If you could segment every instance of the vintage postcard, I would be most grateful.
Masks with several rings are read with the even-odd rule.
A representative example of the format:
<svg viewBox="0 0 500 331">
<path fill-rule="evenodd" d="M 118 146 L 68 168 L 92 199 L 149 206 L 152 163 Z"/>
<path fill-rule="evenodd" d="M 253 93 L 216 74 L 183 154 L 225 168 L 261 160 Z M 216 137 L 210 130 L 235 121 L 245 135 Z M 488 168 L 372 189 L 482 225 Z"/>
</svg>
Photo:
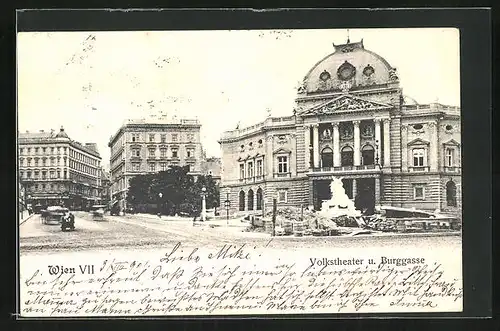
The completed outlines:
<svg viewBox="0 0 500 331">
<path fill-rule="evenodd" d="M 373 29 L 21 32 L 17 34 L 18 158 L 19 204 L 19 317 L 113 317 L 308 314 L 462 312 L 463 306 L 462 249 L 462 199 L 459 29 L 449 28 L 416 28 L 408 29 Z"/>
</svg>

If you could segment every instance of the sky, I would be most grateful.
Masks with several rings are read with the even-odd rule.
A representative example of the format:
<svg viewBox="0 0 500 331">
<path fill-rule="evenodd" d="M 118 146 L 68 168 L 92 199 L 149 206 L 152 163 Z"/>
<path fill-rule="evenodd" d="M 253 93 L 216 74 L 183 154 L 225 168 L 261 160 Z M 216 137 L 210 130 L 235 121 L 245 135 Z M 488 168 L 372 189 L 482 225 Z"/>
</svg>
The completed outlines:
<svg viewBox="0 0 500 331">
<path fill-rule="evenodd" d="M 309 70 L 321 59 L 334 51 L 332 43 L 341 44 L 346 42 L 348 34 L 351 42 L 363 41 L 365 49 L 371 50 L 386 59 L 392 67 L 396 67 L 404 93 L 420 103 L 438 102 L 449 105 L 460 106 L 459 30 L 455 29 L 426 28 L 422 29 L 348 29 L 312 30 L 268 30 L 91 32 L 43 32 L 17 33 L 18 131 L 58 130 L 62 125 L 70 138 L 82 142 L 96 142 L 105 167 L 109 169 L 109 139 L 121 126 L 126 119 L 141 118 L 153 113 L 162 113 L 171 118 L 197 118 L 201 123 L 202 144 L 209 156 L 220 156 L 220 147 L 217 141 L 223 131 L 255 124 L 265 119 L 270 111 L 272 116 L 292 116 L 297 87 Z"/>
</svg>

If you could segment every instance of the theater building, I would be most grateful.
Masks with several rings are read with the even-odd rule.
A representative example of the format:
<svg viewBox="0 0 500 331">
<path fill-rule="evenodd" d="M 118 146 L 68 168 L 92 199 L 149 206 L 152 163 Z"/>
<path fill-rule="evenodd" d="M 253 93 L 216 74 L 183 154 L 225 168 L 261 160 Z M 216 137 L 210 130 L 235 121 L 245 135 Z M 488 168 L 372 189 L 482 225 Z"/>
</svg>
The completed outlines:
<svg viewBox="0 0 500 331">
<path fill-rule="evenodd" d="M 334 46 L 334 51 L 314 65 L 307 74 L 297 92 L 296 106 L 286 117 L 270 117 L 252 126 L 222 133 L 220 141 L 222 151 L 221 202 L 229 195 L 231 213 L 261 213 L 272 208 L 272 199 L 277 199 L 278 207 L 301 206 L 319 209 L 322 201 L 330 198 L 329 184 L 334 177 L 341 178 L 346 192 L 360 210 L 372 210 L 378 205 L 457 213 L 461 211 L 461 157 L 460 108 L 437 103 L 421 104 L 404 95 L 396 70 L 381 56 L 364 48 L 363 41 Z"/>
<path fill-rule="evenodd" d="M 88 143 L 84 145 L 70 138 L 62 126 L 59 132 L 41 130 L 37 132 L 23 132 L 18 134 L 19 158 L 19 181 L 24 189 L 26 202 L 35 205 L 39 204 L 43 206 L 58 205 L 63 205 L 73 210 L 88 209 L 91 205 L 99 203 L 101 198 L 101 189 L 100 176 L 101 158 L 95 143 Z"/>
</svg>

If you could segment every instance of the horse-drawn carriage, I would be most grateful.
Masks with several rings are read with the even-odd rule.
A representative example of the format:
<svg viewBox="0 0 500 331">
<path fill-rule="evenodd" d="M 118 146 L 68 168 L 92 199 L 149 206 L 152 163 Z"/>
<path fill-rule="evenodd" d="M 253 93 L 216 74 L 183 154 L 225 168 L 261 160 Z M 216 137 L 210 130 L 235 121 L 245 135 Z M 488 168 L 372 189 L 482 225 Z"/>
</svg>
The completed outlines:
<svg viewBox="0 0 500 331">
<path fill-rule="evenodd" d="M 66 229 L 73 230 L 75 229 L 74 222 L 74 216 L 70 213 L 68 208 L 57 206 L 48 206 L 46 210 L 41 210 L 41 219 L 43 224 L 54 225 L 61 225 L 62 232 L 66 230 Z"/>
<path fill-rule="evenodd" d="M 103 221 L 104 219 L 105 208 L 106 210 L 107 206 L 103 205 L 95 205 L 90 208 L 90 213 L 94 221 Z"/>
</svg>

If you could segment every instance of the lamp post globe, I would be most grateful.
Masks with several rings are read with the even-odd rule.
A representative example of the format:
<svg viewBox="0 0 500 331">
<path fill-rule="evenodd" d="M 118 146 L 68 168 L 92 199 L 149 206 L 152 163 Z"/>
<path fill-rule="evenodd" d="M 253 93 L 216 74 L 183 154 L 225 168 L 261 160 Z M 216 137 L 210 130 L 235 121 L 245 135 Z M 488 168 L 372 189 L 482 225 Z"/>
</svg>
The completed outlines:
<svg viewBox="0 0 500 331">
<path fill-rule="evenodd" d="M 160 208 L 161 204 L 161 199 L 163 195 L 161 192 L 159 193 L 158 194 L 158 198 L 159 196 L 158 203 L 158 214 L 157 214 L 160 219 L 161 217 L 161 212 Z"/>
</svg>

